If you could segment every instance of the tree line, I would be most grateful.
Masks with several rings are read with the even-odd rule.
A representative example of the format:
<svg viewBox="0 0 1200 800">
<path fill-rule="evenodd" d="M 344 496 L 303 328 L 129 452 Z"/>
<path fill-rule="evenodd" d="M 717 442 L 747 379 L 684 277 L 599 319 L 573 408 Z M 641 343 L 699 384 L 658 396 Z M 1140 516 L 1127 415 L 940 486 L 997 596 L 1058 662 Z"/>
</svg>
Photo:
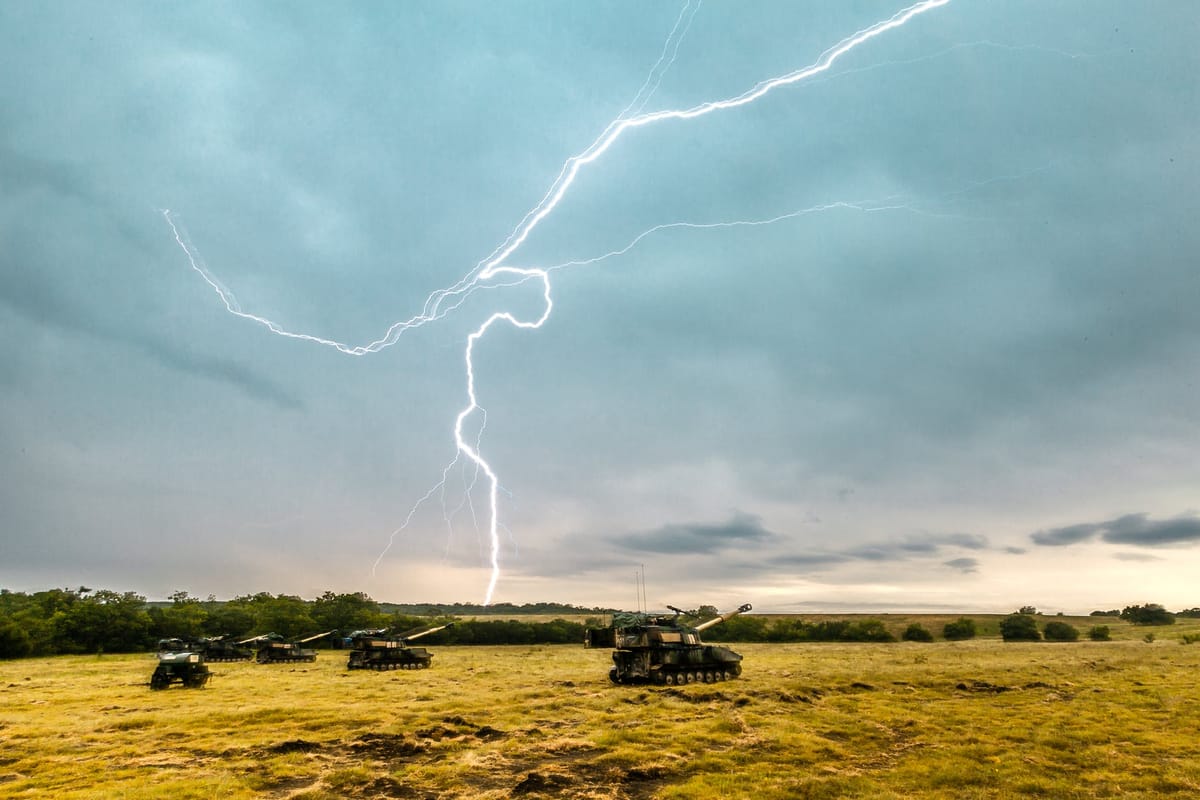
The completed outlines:
<svg viewBox="0 0 1200 800">
<path fill-rule="evenodd" d="M 398 605 L 378 603 L 362 592 L 340 594 L 328 591 L 311 601 L 292 595 L 259 592 L 220 602 L 211 596 L 203 600 L 178 591 L 166 602 L 149 602 L 140 594 L 82 587 L 75 589 L 53 589 L 29 594 L 0 589 L 0 658 L 65 654 L 139 652 L 153 649 L 161 639 L 224 636 L 240 639 L 273 632 L 291 640 L 333 630 L 345 636 L 358 629 L 389 629 L 396 634 L 455 620 L 454 626 L 421 639 L 422 644 L 575 644 L 583 642 L 585 628 L 605 626 L 607 610 L 546 603 L 488 608 L 496 614 L 566 613 L 575 614 L 597 612 L 583 623 L 559 619 L 548 622 L 492 619 L 458 619 L 458 614 L 475 614 L 479 607 L 470 604 L 438 605 Z M 792 617 L 740 616 L 724 621 L 709 637 L 724 642 L 891 642 L 897 639 L 879 619 L 827 619 L 811 621 Z M 1076 632 L 1064 623 L 1052 624 L 1039 634 L 1033 619 L 1037 609 L 1026 606 L 1007 618 L 1000 631 L 1006 640 L 1037 638 L 1072 640 Z M 1155 603 L 1118 610 L 1093 612 L 1093 616 L 1114 616 L 1142 626 L 1173 623 L 1175 616 L 1200 616 L 1200 609 L 1188 609 L 1173 615 Z M 940 633 L 947 641 L 973 638 L 976 632 L 974 620 L 964 617 L 946 624 Z M 899 637 L 907 641 L 932 641 L 934 634 L 915 622 Z M 685 625 L 718 615 L 716 608 L 703 605 L 680 619 Z M 1107 637 L 1107 627 L 1099 626 L 1088 632 L 1092 638 Z M 429 614 L 406 613 L 414 609 L 429 610 Z"/>
</svg>

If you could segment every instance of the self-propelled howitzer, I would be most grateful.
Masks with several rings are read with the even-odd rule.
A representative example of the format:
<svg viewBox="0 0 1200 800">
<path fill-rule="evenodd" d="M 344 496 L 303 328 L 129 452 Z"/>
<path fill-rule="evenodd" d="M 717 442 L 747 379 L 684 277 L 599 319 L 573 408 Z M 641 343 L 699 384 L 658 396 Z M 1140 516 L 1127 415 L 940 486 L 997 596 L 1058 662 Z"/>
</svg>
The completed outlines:
<svg viewBox="0 0 1200 800">
<path fill-rule="evenodd" d="M 289 641 L 278 634 L 272 633 L 246 640 L 238 644 L 252 644 L 257 648 L 256 661 L 260 663 L 315 662 L 316 650 L 300 647 L 304 644 L 330 635 L 336 632 L 331 630 L 317 634 L 295 641 Z"/>
<path fill-rule="evenodd" d="M 362 630 L 351 634 L 351 647 L 347 665 L 348 669 L 371 669 L 379 671 L 401 669 L 424 669 L 430 667 L 432 655 L 426 648 L 408 646 L 409 642 L 451 627 L 455 623 L 451 622 L 442 625 L 415 629 L 402 634 L 390 635 L 390 629 Z"/>
<path fill-rule="evenodd" d="M 610 627 L 588 629 L 585 634 L 585 647 L 616 647 L 612 655 L 614 665 L 608 676 L 615 683 L 650 683 L 662 685 L 673 685 L 701 681 L 707 683 L 730 679 L 741 674 L 741 655 L 722 646 L 702 644 L 699 633 L 733 617 L 751 610 L 751 604 L 744 604 L 736 610 L 696 625 L 688 625 L 680 622 L 681 610 L 672 608 L 674 615 L 655 615 L 640 613 L 615 613 Z"/>
</svg>

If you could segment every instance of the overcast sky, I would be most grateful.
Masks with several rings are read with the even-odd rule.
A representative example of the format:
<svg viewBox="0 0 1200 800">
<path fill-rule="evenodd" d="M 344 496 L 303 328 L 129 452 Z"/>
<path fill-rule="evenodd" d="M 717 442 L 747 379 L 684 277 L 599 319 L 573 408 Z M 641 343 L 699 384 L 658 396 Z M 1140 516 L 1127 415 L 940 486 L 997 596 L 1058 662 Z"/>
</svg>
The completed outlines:
<svg viewBox="0 0 1200 800">
<path fill-rule="evenodd" d="M 641 565 L 651 606 L 750 603 L 765 611 L 1088 610 L 1146 602 L 1196 607 L 1200 556 L 1200 97 L 1200 7 L 1193 2 L 953 2 L 854 47 L 824 72 L 734 109 L 630 128 L 588 165 L 505 265 L 541 268 L 619 255 L 551 271 L 553 311 L 538 331 L 495 324 L 474 350 L 478 412 L 465 427 L 501 480 L 498 600 L 635 606 Z M 499 310 L 535 320 L 544 308 L 538 283 L 489 287 L 372 355 L 352 356 L 232 315 L 188 255 L 247 312 L 296 333 L 362 346 L 422 311 L 427 295 L 472 273 L 540 203 L 564 166 L 618 118 L 727 99 L 818 61 L 828 48 L 902 9 L 902 2 L 760 3 L 2 3 L 0 19 L 0 587 L 26 591 L 81 584 L 147 594 L 360 591 L 387 602 L 482 601 L 490 578 L 486 481 L 455 451 L 453 420 L 467 404 L 465 337 Z"/>
</svg>

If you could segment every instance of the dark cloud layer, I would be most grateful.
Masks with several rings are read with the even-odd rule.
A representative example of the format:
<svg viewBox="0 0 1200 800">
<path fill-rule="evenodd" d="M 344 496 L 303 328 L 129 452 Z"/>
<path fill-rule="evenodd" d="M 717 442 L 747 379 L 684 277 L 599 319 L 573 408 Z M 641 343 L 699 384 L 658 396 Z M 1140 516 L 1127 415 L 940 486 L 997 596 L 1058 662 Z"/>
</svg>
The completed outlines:
<svg viewBox="0 0 1200 800">
<path fill-rule="evenodd" d="M 292 410 L 301 408 L 301 402 L 297 397 L 251 368 L 227 358 L 197 352 L 195 348 L 173 343 L 164 336 L 140 329 L 127 323 L 120 323 L 100 317 L 92 310 L 85 307 L 73 307 L 40 278 L 0 267 L 0 302 L 36 325 L 51 326 L 93 343 L 105 343 L 129 348 L 167 368 L 196 377 L 228 385 L 256 399 L 271 403 L 281 409 Z"/>
<path fill-rule="evenodd" d="M 765 529 L 759 517 L 738 511 L 727 522 L 714 524 L 694 523 L 670 524 L 651 531 L 628 534 L 616 540 L 620 545 L 631 550 L 656 553 L 711 554 L 735 548 L 756 547 L 780 537 Z"/>
<path fill-rule="evenodd" d="M 1036 544 L 1046 546 L 1059 546 L 1075 544 L 1098 539 L 1106 543 L 1150 547 L 1185 544 L 1200 542 L 1200 515 L 1186 514 L 1174 518 L 1158 520 L 1150 519 L 1148 513 L 1135 513 L 1096 523 L 1086 523 L 1035 532 L 1030 538 Z"/>
</svg>

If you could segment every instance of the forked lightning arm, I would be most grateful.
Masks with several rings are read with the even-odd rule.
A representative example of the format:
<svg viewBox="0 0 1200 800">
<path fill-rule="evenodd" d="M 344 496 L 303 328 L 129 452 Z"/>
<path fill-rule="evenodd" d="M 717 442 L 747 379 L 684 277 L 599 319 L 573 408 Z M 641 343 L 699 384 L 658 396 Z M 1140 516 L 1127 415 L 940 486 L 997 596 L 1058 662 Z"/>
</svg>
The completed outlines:
<svg viewBox="0 0 1200 800">
<path fill-rule="evenodd" d="M 544 303 L 541 315 L 535 320 L 523 320 L 509 312 L 495 312 L 468 336 L 465 352 L 468 404 L 456 417 L 454 435 L 458 455 L 466 456 L 486 476 L 489 483 L 489 533 L 491 571 L 484 602 L 490 604 L 500 573 L 499 559 L 498 478 L 491 465 L 463 437 L 463 424 L 479 407 L 476 393 L 473 360 L 475 346 L 495 323 L 502 320 L 517 328 L 538 329 L 548 318 L 553 307 L 548 269 L 505 266 L 505 262 L 521 247 L 535 228 L 555 210 L 583 168 L 597 161 L 626 131 L 672 120 L 686 120 L 750 104 L 776 89 L 798 83 L 829 70 L 842 55 L 930 10 L 946 5 L 950 0 L 922 0 L 850 36 L 827 50 L 810 66 L 760 82 L 743 93 L 727 99 L 706 102 L 686 109 L 664 110 L 627 117 L 623 114 L 644 106 L 657 83 L 650 83 L 664 59 L 690 4 L 682 12 L 657 63 L 635 99 L 583 152 L 567 160 L 541 201 L 528 212 L 501 245 L 453 285 L 432 292 L 424 302 L 421 312 L 406 320 L 394 322 L 381 337 L 365 345 L 352 346 L 321 337 L 288 331 L 270 320 L 243 311 L 232 293 L 211 275 L 168 209 L 162 214 L 191 265 L 218 294 L 230 314 L 258 323 L 275 334 L 328 346 L 349 355 L 361 356 L 379 351 L 395 343 L 404 332 L 439 319 L 457 309 L 474 291 L 537 279 L 542 282 Z M 432 489 L 418 505 L 434 493 Z"/>
</svg>

